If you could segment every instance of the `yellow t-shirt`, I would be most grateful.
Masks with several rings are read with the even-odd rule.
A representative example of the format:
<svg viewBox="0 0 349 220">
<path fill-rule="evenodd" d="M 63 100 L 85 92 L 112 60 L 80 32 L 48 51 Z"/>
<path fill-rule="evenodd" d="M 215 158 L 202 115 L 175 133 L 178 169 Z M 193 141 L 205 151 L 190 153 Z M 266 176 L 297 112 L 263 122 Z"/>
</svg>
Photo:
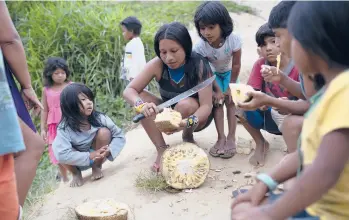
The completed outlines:
<svg viewBox="0 0 349 220">
<path fill-rule="evenodd" d="M 330 84 L 324 93 L 319 98 L 319 94 L 316 95 L 310 100 L 314 102 L 305 117 L 305 118 L 302 130 L 302 136 L 301 143 L 303 154 L 303 162 L 305 166 L 311 164 L 317 156 L 317 152 L 323 137 L 327 134 L 335 130 L 343 128 L 349 128 L 349 71 L 346 71 L 337 76 Z M 348 161 L 336 185 L 331 189 L 318 201 L 307 208 L 307 212 L 312 215 L 318 216 L 323 220 L 340 220 L 349 219 L 349 161 Z"/>
</svg>

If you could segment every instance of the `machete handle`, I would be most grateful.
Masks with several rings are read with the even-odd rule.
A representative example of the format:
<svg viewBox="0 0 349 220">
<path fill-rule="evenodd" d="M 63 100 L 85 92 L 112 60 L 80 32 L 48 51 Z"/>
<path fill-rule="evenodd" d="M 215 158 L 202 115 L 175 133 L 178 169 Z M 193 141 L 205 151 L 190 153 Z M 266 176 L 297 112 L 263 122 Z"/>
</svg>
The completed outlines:
<svg viewBox="0 0 349 220">
<path fill-rule="evenodd" d="M 141 113 L 141 114 L 136 115 L 133 119 L 133 122 L 136 123 L 137 123 L 141 120 L 145 118 L 145 115 Z"/>
</svg>

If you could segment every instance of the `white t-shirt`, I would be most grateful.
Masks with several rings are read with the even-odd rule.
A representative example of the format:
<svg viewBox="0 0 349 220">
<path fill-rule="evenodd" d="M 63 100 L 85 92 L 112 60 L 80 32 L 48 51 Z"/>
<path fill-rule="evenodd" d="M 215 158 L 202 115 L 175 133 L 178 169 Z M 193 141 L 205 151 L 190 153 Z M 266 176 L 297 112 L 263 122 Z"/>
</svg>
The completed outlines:
<svg viewBox="0 0 349 220">
<path fill-rule="evenodd" d="M 233 33 L 231 33 L 226 39 L 223 45 L 219 48 L 214 48 L 207 42 L 200 38 L 200 40 L 195 45 L 193 49 L 195 51 L 208 59 L 213 72 L 223 73 L 231 70 L 232 68 L 233 52 L 235 52 L 241 49 L 242 43 L 241 38 L 237 35 Z"/>
<path fill-rule="evenodd" d="M 146 63 L 146 62 L 143 43 L 139 37 L 135 37 L 130 41 L 126 44 L 122 67 L 121 78 L 124 79 L 130 80 L 131 78 L 135 78 L 143 69 Z"/>
</svg>

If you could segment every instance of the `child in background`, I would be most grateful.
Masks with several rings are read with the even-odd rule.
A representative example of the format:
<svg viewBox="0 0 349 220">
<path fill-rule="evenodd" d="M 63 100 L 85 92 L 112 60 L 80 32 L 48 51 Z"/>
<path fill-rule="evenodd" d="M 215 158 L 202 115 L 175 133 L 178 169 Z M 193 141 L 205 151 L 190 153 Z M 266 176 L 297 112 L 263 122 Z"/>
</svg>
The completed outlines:
<svg viewBox="0 0 349 220">
<path fill-rule="evenodd" d="M 277 63 L 276 57 L 280 53 L 280 49 L 275 42 L 275 35 L 274 33 L 267 23 L 260 27 L 256 34 L 256 42 L 261 51 L 262 58 L 257 60 L 254 65 L 247 84 L 251 86 L 256 90 L 265 93 L 270 96 L 277 98 L 282 98 L 292 100 L 298 99 L 288 92 L 287 89 L 282 86 L 278 83 L 266 82 L 261 73 L 264 65 L 276 67 Z M 241 114 L 237 114 L 242 124 L 253 138 L 256 143 L 256 149 L 253 156 L 249 160 L 252 165 L 256 166 L 260 165 L 260 166 L 264 165 L 265 157 L 266 153 L 269 148 L 269 143 L 264 138 L 260 130 L 263 129 L 272 134 L 281 135 L 281 126 L 283 121 L 286 116 L 268 106 L 263 106 L 254 111 L 245 111 Z M 289 57 L 282 53 L 280 65 L 280 69 L 278 74 L 282 74 L 298 82 L 299 75 L 298 71 L 295 67 L 293 62 Z"/>
<path fill-rule="evenodd" d="M 216 80 L 214 84 L 214 119 L 218 135 L 218 139 L 214 146 L 210 149 L 209 153 L 214 157 L 229 158 L 233 157 L 236 151 L 235 136 L 236 126 L 235 107 L 231 97 L 231 93 L 229 87 L 229 83 L 236 83 L 240 71 L 241 63 L 241 41 L 239 37 L 233 33 L 233 23 L 228 11 L 221 3 L 212 1 L 202 3 L 197 9 L 194 18 L 195 25 L 198 33 L 201 38 L 194 47 L 194 51 L 207 58 L 213 71 L 216 75 Z M 228 135 L 225 137 L 224 126 L 224 114 L 223 107 L 224 103 L 227 109 L 227 114 L 229 130 Z"/>
<path fill-rule="evenodd" d="M 287 28 L 292 37 L 291 46 L 291 55 L 297 67 L 303 74 L 304 79 L 310 79 L 313 83 L 315 88 L 320 88 L 325 81 L 324 86 L 314 95 L 310 99 L 311 106 L 305 115 L 298 152 L 291 153 L 285 160 L 267 174 L 259 174 L 256 178 L 261 180 L 251 189 L 247 193 L 239 195 L 232 206 L 232 219 L 236 220 L 255 219 L 271 219 L 344 220 L 349 219 L 349 150 L 348 146 L 349 138 L 349 106 L 348 102 L 349 92 L 349 45 L 348 41 L 349 35 L 349 29 L 344 27 L 349 23 L 349 2 L 315 1 L 299 1 L 294 5 L 288 20 Z M 291 187 L 282 194 L 277 195 L 272 192 L 277 185 L 297 175 L 297 179 Z M 270 191 L 269 202 L 261 203 L 267 191 Z M 245 203 L 242 208 L 244 202 L 252 202 L 253 208 Z"/>
<path fill-rule="evenodd" d="M 142 26 L 141 22 L 135 17 L 131 16 L 126 18 L 120 23 L 122 30 L 124 39 L 128 42 L 125 48 L 125 53 L 123 59 L 121 77 L 125 82 L 126 86 L 142 71 L 146 63 L 144 51 L 144 47 L 140 37 Z"/>
<path fill-rule="evenodd" d="M 64 59 L 56 57 L 52 57 L 47 60 L 45 64 L 43 75 L 44 79 L 44 86 L 42 96 L 42 102 L 44 109 L 41 113 L 41 135 L 44 140 L 48 143 L 48 147 L 49 157 L 52 164 L 58 165 L 60 173 L 56 176 L 59 180 L 61 176 L 64 182 L 68 182 L 67 172 L 65 168 L 60 164 L 59 164 L 54 155 L 52 149 L 52 144 L 56 136 L 57 132 L 57 127 L 61 119 L 60 99 L 60 95 L 62 91 L 69 83 L 68 79 L 70 74 L 67 63 Z"/>
<path fill-rule="evenodd" d="M 70 186 L 75 187 L 81 186 L 83 183 L 81 171 L 92 168 L 92 180 L 96 180 L 103 177 L 102 168 L 102 164 L 108 159 L 112 162 L 125 146 L 125 137 L 121 129 L 117 127 L 109 117 L 99 112 L 94 109 L 94 96 L 91 90 L 83 84 L 74 83 L 67 86 L 62 92 L 60 102 L 61 100 L 62 119 L 58 127 L 57 135 L 53 143 L 53 151 L 59 163 L 63 164 L 72 174 L 73 176 Z"/>
</svg>

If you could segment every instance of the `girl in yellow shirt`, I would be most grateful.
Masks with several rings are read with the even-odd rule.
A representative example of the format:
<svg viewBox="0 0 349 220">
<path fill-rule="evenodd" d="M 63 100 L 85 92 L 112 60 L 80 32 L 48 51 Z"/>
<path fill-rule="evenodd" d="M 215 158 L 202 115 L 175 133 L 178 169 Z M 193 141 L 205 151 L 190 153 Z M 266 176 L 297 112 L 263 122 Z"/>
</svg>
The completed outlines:
<svg viewBox="0 0 349 220">
<path fill-rule="evenodd" d="M 300 71 L 317 86 L 319 79 L 325 79 L 325 85 L 318 93 L 311 98 L 311 106 L 305 117 L 298 152 L 289 155 L 287 159 L 281 163 L 268 174 L 261 174 L 257 176 L 258 182 L 253 188 L 246 193 L 239 196 L 234 202 L 232 208 L 232 219 L 237 220 L 253 219 L 264 220 L 283 220 L 289 217 L 293 219 L 313 220 L 317 219 L 326 220 L 340 220 L 349 219 L 349 92 L 349 28 L 345 28 L 349 22 L 349 2 L 315 1 L 302 2 L 295 3 L 288 21 L 288 28 L 293 38 L 291 44 L 292 58 Z M 276 196 L 272 192 L 269 201 L 261 205 L 266 192 L 274 190 L 278 184 L 297 175 L 297 179 L 290 189 L 280 196 Z M 241 208 L 243 202 L 249 202 L 249 209 Z"/>
</svg>

